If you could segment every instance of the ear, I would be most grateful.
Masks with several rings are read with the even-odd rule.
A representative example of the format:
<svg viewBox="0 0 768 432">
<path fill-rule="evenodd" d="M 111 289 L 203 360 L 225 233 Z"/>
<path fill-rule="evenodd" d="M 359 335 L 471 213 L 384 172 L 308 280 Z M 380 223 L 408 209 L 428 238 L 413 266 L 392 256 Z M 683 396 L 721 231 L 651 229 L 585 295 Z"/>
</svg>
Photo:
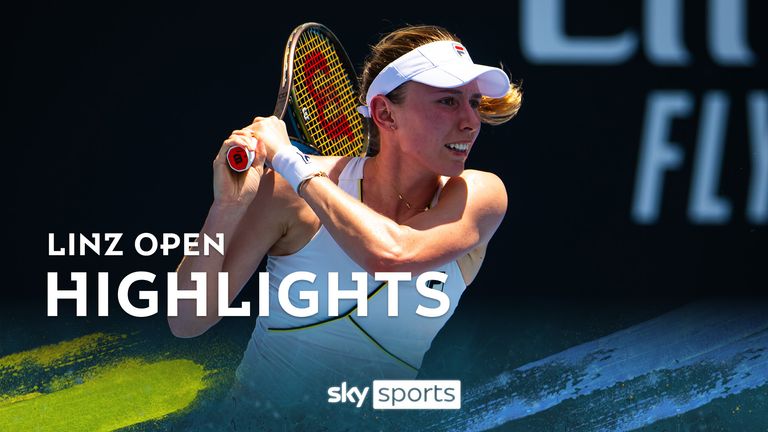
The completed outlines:
<svg viewBox="0 0 768 432">
<path fill-rule="evenodd" d="M 380 129 L 395 129 L 395 121 L 392 110 L 392 103 L 385 95 L 377 95 L 370 100 L 369 109 L 371 118 Z"/>
</svg>

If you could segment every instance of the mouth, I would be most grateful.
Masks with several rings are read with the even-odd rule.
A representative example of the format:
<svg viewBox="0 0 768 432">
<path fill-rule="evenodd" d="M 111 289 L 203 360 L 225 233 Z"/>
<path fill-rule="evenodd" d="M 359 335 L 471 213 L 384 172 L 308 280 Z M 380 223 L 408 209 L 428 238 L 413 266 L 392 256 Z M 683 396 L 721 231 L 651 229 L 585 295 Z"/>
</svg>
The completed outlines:
<svg viewBox="0 0 768 432">
<path fill-rule="evenodd" d="M 448 143 L 450 144 L 445 144 L 445 147 L 454 152 L 458 154 L 465 155 L 469 154 L 468 153 L 470 148 L 470 144 L 468 143 Z"/>
</svg>

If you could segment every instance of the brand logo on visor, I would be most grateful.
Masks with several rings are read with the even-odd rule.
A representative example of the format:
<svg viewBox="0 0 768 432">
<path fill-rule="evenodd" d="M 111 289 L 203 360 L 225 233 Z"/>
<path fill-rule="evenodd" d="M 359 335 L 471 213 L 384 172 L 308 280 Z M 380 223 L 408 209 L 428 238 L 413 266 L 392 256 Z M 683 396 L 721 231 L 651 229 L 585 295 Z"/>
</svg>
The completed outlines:
<svg viewBox="0 0 768 432">
<path fill-rule="evenodd" d="M 466 49 L 460 44 L 454 43 L 453 46 L 454 49 L 457 54 L 461 57 L 466 54 Z"/>
</svg>

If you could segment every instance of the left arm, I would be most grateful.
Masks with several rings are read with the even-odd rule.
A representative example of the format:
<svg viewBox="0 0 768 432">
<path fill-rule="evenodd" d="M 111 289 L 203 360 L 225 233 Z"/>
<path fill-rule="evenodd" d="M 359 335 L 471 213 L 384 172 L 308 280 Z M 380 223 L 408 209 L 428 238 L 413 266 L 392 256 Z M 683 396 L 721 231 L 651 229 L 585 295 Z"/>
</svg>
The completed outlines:
<svg viewBox="0 0 768 432">
<path fill-rule="evenodd" d="M 457 177 L 451 178 L 443 188 L 438 204 L 427 212 L 420 213 L 400 224 L 378 213 L 349 195 L 328 178 L 320 177 L 312 178 L 303 188 L 303 197 L 325 227 L 344 251 L 368 273 L 398 271 L 423 272 L 464 256 L 477 247 L 487 244 L 503 219 L 507 205 L 507 197 L 504 185 L 500 178 L 489 172 L 467 170 Z M 279 148 L 290 145 L 283 122 L 275 117 L 265 118 L 257 117 L 249 128 L 256 139 L 265 143 L 266 159 L 271 161 Z"/>
<path fill-rule="evenodd" d="M 507 208 L 507 194 L 502 182 L 495 174 L 470 170 L 452 179 L 445 185 L 438 204 L 427 212 L 421 213 L 400 224 L 376 212 L 347 194 L 326 178 L 313 178 L 303 190 L 304 198 L 343 250 L 368 272 L 385 271 L 403 271 L 418 272 L 425 271 L 463 256 L 475 249 L 488 243 L 500 224 Z"/>
</svg>

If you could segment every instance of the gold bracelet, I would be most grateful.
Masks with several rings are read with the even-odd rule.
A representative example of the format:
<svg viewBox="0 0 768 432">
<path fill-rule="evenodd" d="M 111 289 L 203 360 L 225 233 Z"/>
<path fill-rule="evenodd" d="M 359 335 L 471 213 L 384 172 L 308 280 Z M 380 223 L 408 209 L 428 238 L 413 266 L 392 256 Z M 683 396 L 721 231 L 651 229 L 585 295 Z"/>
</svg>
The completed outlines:
<svg viewBox="0 0 768 432">
<path fill-rule="evenodd" d="M 299 197 L 303 198 L 303 196 L 302 191 L 306 184 L 312 179 L 318 177 L 324 177 L 328 178 L 328 174 L 323 171 L 317 171 L 300 182 L 297 188 L 297 193 Z"/>
</svg>

